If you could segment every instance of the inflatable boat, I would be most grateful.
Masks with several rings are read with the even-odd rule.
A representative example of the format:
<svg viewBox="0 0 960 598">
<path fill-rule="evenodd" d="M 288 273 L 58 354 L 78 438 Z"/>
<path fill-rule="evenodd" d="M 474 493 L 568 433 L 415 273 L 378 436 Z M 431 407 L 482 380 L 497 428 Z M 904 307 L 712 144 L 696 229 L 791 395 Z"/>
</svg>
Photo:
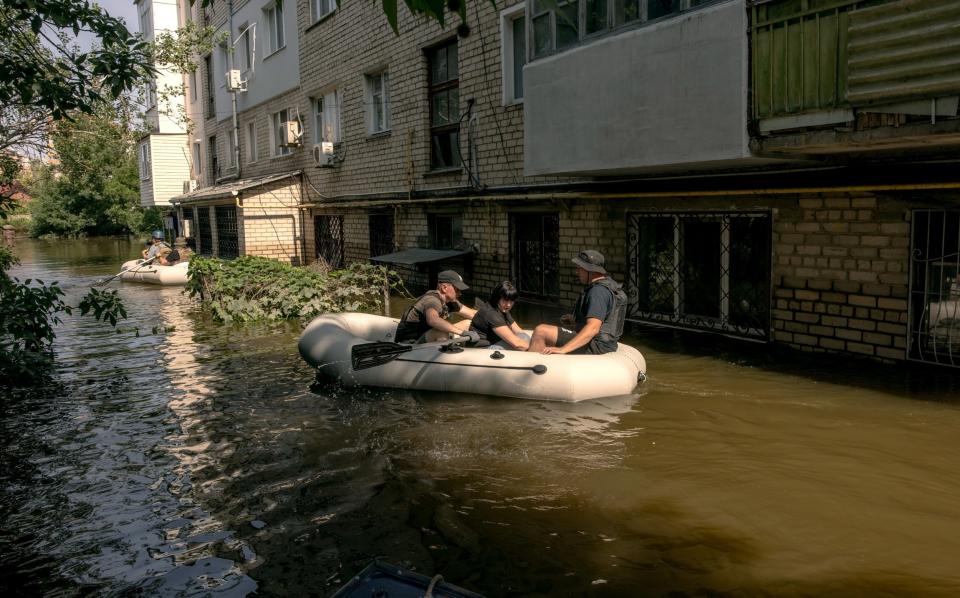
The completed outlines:
<svg viewBox="0 0 960 598">
<path fill-rule="evenodd" d="M 169 266 L 150 263 L 142 265 L 142 260 L 131 260 L 124 263 L 121 267 L 120 279 L 127 282 L 139 282 L 163 285 L 186 285 L 189 262 L 185 261 Z"/>
<path fill-rule="evenodd" d="M 634 348 L 621 343 L 616 352 L 600 355 L 547 355 L 509 350 L 497 345 L 480 348 L 464 347 L 462 343 L 449 341 L 416 345 L 392 343 L 398 320 L 381 316 L 359 313 L 323 314 L 310 322 L 300 337 L 298 348 L 303 359 L 318 370 L 318 374 L 348 385 L 357 385 L 492 395 L 510 397 L 572 402 L 630 394 L 645 376 L 646 366 L 643 356 Z"/>
</svg>

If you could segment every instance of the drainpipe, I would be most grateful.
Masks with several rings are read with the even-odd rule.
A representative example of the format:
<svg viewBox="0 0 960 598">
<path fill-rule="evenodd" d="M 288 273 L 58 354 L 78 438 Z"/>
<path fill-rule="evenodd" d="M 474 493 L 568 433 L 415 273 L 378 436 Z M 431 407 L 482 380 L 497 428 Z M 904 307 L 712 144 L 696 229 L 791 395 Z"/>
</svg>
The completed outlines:
<svg viewBox="0 0 960 598">
<path fill-rule="evenodd" d="M 240 148 L 239 143 L 239 127 L 237 103 L 237 89 L 230 90 L 232 101 L 232 128 L 234 160 L 236 167 L 235 175 L 238 180 L 241 176 Z M 234 57 L 233 20 L 234 5 L 233 0 L 228 0 L 228 25 L 229 31 L 228 44 L 230 58 L 229 61 L 229 66 L 231 70 L 235 63 Z"/>
</svg>

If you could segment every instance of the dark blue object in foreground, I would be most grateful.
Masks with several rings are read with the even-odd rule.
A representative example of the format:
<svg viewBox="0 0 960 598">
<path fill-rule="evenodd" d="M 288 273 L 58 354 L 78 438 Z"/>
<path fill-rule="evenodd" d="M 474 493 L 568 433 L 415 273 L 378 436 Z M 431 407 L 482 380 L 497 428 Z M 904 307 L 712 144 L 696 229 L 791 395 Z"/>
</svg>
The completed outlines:
<svg viewBox="0 0 960 598">
<path fill-rule="evenodd" d="M 333 596 L 333 598 L 368 598 L 374 596 L 382 598 L 461 598 L 484 598 L 478 594 L 443 581 L 441 576 L 437 575 L 432 578 L 397 567 L 384 562 L 374 561 L 352 579 Z"/>
</svg>

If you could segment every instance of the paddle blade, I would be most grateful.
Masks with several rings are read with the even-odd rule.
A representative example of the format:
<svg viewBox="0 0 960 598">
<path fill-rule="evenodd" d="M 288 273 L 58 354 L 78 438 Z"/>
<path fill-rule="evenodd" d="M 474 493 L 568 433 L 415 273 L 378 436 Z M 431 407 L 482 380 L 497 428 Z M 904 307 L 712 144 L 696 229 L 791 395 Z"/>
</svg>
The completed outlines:
<svg viewBox="0 0 960 598">
<path fill-rule="evenodd" d="M 370 368 L 385 364 L 395 359 L 402 354 L 410 351 L 415 347 L 412 345 L 406 345 L 384 341 L 357 345 L 351 347 L 351 361 L 352 369 L 356 371 Z"/>
</svg>

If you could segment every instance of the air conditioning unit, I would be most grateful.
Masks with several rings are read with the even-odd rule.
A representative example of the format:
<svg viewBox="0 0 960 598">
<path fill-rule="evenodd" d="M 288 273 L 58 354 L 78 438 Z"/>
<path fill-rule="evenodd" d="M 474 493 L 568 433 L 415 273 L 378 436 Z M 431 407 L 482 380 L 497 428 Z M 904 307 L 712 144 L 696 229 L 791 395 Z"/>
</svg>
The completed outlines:
<svg viewBox="0 0 960 598">
<path fill-rule="evenodd" d="M 298 121 L 287 121 L 282 124 L 284 136 L 284 141 L 283 145 L 291 146 L 300 145 L 301 135 L 302 135 L 300 125 Z"/>
<path fill-rule="evenodd" d="M 317 166 L 324 167 L 333 167 L 336 163 L 336 156 L 335 156 L 333 143 L 329 142 L 325 142 L 313 145 L 313 158 Z"/>
<path fill-rule="evenodd" d="M 237 69 L 233 69 L 226 72 L 226 86 L 229 91 L 243 90 L 244 83 L 241 79 L 241 71 Z"/>
<path fill-rule="evenodd" d="M 187 180 L 183 181 L 183 193 L 188 193 L 196 190 L 198 186 L 198 181 L 190 179 L 192 180 Z"/>
</svg>

